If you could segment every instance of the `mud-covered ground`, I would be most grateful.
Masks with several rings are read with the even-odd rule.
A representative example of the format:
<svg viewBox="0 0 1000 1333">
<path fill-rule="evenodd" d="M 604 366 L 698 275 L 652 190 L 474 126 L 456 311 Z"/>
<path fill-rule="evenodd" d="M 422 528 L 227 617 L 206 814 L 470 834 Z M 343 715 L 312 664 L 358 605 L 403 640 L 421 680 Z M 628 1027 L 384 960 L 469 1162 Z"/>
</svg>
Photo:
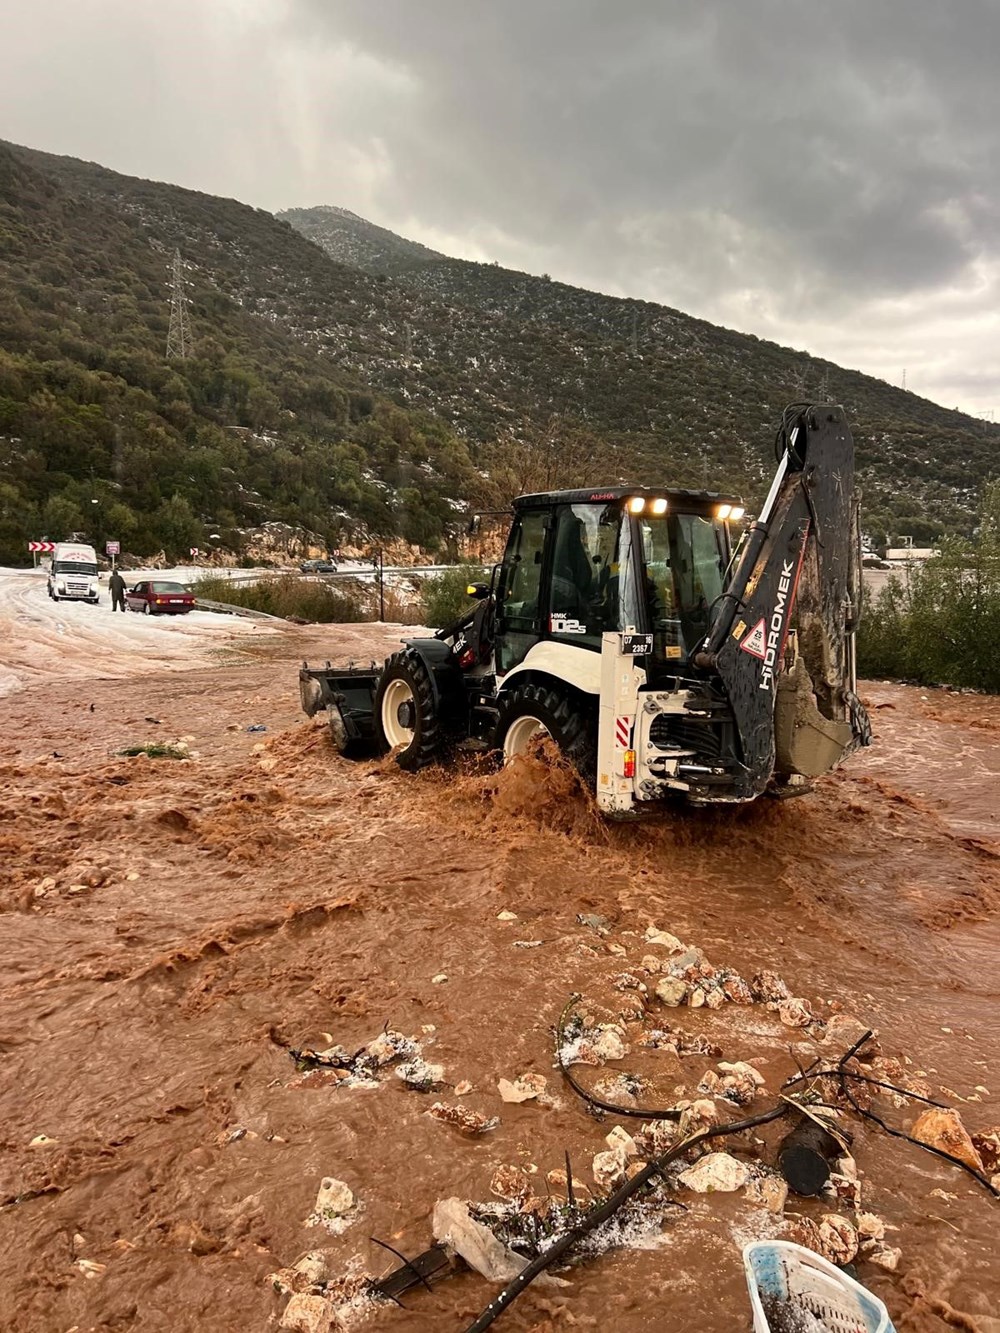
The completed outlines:
<svg viewBox="0 0 1000 1333">
<path fill-rule="evenodd" d="M 879 742 L 803 800 L 720 813 L 681 813 L 659 825 L 604 827 L 559 769 L 405 776 L 389 762 L 352 764 L 335 756 L 324 730 L 298 713 L 297 661 L 382 655 L 394 635 L 370 626 L 245 635 L 225 662 L 110 681 L 96 674 L 44 680 L 0 700 L 0 859 L 0 1327 L 31 1333 L 77 1330 L 228 1331 L 276 1328 L 285 1303 L 266 1278 L 308 1250 L 325 1249 L 331 1273 L 387 1272 L 394 1262 L 370 1237 L 412 1254 L 428 1246 L 434 1201 L 450 1196 L 486 1200 L 498 1165 L 523 1165 L 540 1182 L 569 1155 L 583 1181 L 615 1118 L 597 1123 L 553 1069 L 552 1027 L 574 991 L 609 1018 L 636 1003 L 615 981 L 651 951 L 642 934 L 652 923 L 746 974 L 773 967 L 825 1017 L 832 1001 L 880 1030 L 885 1053 L 907 1059 L 975 1131 L 1000 1122 L 1000 1034 L 996 1020 L 1000 834 L 1000 708 L 997 701 L 889 686 L 867 687 Z M 744 1332 L 751 1323 L 739 1249 L 751 1237 L 779 1234 L 781 1221 L 737 1195 L 689 1195 L 640 1241 L 568 1271 L 568 1288 L 529 1287 L 497 1329 Z M 903 1256 L 894 1274 L 860 1261 L 858 1276 L 885 1300 L 900 1332 L 1000 1331 L 997 1202 L 963 1173 L 868 1126 L 854 1125 L 866 1206 L 890 1223 Z M 714 1040 L 729 1061 L 751 1056 L 768 1081 L 752 1110 L 768 1105 L 809 1041 L 761 1006 L 671 1011 L 652 1003 L 644 1028 L 669 1021 Z M 444 1067 L 444 1089 L 424 1095 L 391 1075 L 367 1089 L 297 1072 L 288 1048 L 364 1045 L 387 1024 L 421 1041 L 425 1058 Z M 462 1333 L 496 1289 L 469 1273 L 371 1312 L 358 1326 L 373 1332 Z M 642 1048 L 633 1022 L 628 1056 L 602 1069 L 575 1068 L 586 1084 L 627 1069 L 646 1081 L 639 1100 L 656 1107 L 690 1095 L 713 1059 Z M 324 1176 L 347 1181 L 358 1203 L 341 1235 L 305 1225 Z M 501 1118 L 496 1129 L 472 1139 L 425 1114 L 438 1098 Z M 502 1103 L 496 1083 L 530 1071 L 546 1075 L 553 1105 Z M 185 738 L 194 758 L 184 761 L 117 757 L 126 743 Z M 787 1213 L 816 1216 L 831 1205 L 790 1199 Z M 913 1105 L 883 1113 L 904 1128 L 917 1116 Z M 607 917 L 609 935 L 578 922 L 579 913 Z M 764 1130 L 765 1156 L 780 1131 Z"/>
</svg>

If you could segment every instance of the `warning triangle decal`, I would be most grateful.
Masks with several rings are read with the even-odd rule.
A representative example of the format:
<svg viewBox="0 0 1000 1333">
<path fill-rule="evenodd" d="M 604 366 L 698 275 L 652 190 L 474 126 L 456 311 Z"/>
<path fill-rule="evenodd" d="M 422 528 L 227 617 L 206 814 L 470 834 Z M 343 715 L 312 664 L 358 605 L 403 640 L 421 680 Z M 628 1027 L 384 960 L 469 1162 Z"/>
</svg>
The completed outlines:
<svg viewBox="0 0 1000 1333">
<path fill-rule="evenodd" d="M 763 617 L 743 640 L 740 645 L 742 650 L 762 660 L 765 658 L 766 646 L 766 623 Z"/>
</svg>

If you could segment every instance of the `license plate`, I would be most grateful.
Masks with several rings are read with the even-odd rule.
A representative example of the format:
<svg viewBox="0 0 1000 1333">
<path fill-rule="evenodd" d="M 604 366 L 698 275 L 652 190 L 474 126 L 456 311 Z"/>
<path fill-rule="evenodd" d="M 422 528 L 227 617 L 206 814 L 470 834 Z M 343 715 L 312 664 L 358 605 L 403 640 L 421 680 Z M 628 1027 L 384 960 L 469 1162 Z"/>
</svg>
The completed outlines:
<svg viewBox="0 0 1000 1333">
<path fill-rule="evenodd" d="M 625 655 L 637 656 L 649 654 L 653 651 L 653 635 L 646 633 L 622 633 L 621 638 L 621 652 Z"/>
</svg>

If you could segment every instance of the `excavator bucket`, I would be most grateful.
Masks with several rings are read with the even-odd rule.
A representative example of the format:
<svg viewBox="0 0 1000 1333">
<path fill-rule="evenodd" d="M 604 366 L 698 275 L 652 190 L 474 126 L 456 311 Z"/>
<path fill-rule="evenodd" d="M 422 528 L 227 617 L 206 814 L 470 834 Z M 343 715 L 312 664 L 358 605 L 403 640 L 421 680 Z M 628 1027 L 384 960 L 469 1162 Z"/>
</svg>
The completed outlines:
<svg viewBox="0 0 1000 1333">
<path fill-rule="evenodd" d="M 778 435 L 779 467 L 761 515 L 748 532 L 731 585 L 722 601 L 699 662 L 717 671 L 729 701 L 741 743 L 744 775 L 733 795 L 744 800 L 760 793 L 774 777 L 779 785 L 799 786 L 834 766 L 848 751 L 871 742 L 870 725 L 857 695 L 854 638 L 860 612 L 860 569 L 858 516 L 854 490 L 854 446 L 843 410 L 835 405 L 798 405 L 785 411 Z M 791 640 L 793 612 L 798 629 Z"/>
</svg>

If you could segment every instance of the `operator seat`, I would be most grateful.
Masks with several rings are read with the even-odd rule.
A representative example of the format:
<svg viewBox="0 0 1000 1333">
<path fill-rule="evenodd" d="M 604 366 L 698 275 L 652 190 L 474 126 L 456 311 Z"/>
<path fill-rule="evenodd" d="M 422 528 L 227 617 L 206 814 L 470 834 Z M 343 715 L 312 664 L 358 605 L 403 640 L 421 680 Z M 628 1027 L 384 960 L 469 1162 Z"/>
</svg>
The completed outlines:
<svg viewBox="0 0 1000 1333">
<path fill-rule="evenodd" d="M 558 525 L 553 560 L 551 611 L 555 614 L 576 618 L 585 624 L 593 593 L 594 571 L 584 540 L 584 525 L 582 520 L 575 517 L 562 519 Z"/>
</svg>

